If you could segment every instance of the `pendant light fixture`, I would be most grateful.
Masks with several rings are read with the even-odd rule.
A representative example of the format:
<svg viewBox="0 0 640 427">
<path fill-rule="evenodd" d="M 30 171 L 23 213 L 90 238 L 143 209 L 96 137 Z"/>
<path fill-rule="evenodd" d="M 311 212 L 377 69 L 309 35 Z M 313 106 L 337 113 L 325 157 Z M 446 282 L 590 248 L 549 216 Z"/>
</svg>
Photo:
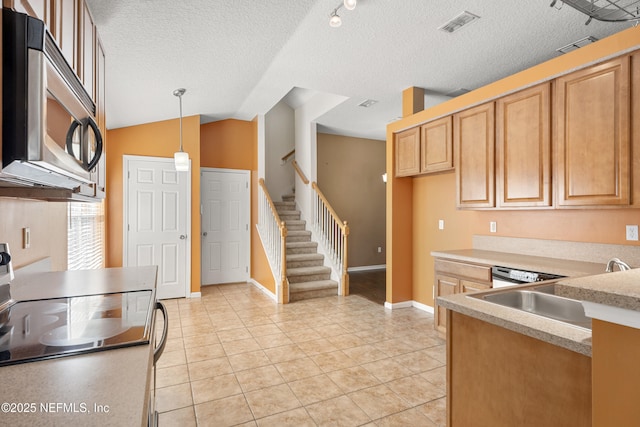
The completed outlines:
<svg viewBox="0 0 640 427">
<path fill-rule="evenodd" d="M 348 10 L 354 10 L 357 4 L 357 0 L 344 0 L 344 7 Z"/>
<path fill-rule="evenodd" d="M 354 10 L 357 4 L 357 0 L 343 0 L 332 12 L 329 16 L 330 17 L 329 21 L 329 25 L 334 28 L 340 27 L 342 23 L 342 19 L 338 14 L 338 10 L 343 7 L 347 10 Z"/>
<path fill-rule="evenodd" d="M 183 87 L 178 89 L 174 90 L 173 95 L 179 97 L 180 111 L 180 147 L 179 151 L 174 153 L 175 167 L 176 171 L 189 171 L 189 158 L 188 153 L 183 151 L 183 141 L 182 120 L 183 116 L 182 109 L 182 96 L 187 91 Z"/>
</svg>

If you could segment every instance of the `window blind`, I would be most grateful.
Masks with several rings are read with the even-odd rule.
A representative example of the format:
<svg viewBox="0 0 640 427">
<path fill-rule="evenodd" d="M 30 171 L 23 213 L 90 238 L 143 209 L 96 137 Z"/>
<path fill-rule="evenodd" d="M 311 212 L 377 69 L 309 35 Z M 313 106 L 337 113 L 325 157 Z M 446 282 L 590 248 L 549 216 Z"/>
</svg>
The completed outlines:
<svg viewBox="0 0 640 427">
<path fill-rule="evenodd" d="M 104 268 L 104 202 L 96 203 L 68 202 L 68 270 L 91 269 Z"/>
</svg>

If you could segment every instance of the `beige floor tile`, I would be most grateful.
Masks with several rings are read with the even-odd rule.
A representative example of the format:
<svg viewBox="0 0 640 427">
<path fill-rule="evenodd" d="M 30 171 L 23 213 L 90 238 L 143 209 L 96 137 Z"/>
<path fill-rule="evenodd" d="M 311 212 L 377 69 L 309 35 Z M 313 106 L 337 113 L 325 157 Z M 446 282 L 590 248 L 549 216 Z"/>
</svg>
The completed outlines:
<svg viewBox="0 0 640 427">
<path fill-rule="evenodd" d="M 242 353 L 245 353 L 261 349 L 258 343 L 255 339 L 251 337 L 251 338 L 235 340 L 233 341 L 222 342 L 222 345 L 227 355 L 230 356 Z"/>
<path fill-rule="evenodd" d="M 212 359 L 188 364 L 189 373 L 191 381 L 232 373 L 233 371 L 228 359 L 225 356 L 220 358 Z"/>
<path fill-rule="evenodd" d="M 344 350 L 347 349 L 360 346 L 366 344 L 365 340 L 351 334 L 343 334 L 341 335 L 333 336 L 329 336 L 327 339 L 338 349 Z"/>
<path fill-rule="evenodd" d="M 225 343 L 240 340 L 248 339 L 252 338 L 252 336 L 247 328 L 243 327 L 241 328 L 237 328 L 225 330 L 217 331 L 217 335 L 221 343 Z"/>
<path fill-rule="evenodd" d="M 330 353 L 324 353 L 316 355 L 311 357 L 314 361 L 320 368 L 324 373 L 342 369 L 353 366 L 357 363 L 354 361 L 342 351 L 338 350 Z"/>
<path fill-rule="evenodd" d="M 282 333 L 282 332 L 275 324 L 271 323 L 269 324 L 265 324 L 257 326 L 252 326 L 247 328 L 253 337 L 257 337 Z"/>
<path fill-rule="evenodd" d="M 376 347 L 376 348 L 391 357 L 415 351 L 415 347 L 408 342 L 401 339 L 395 338 L 372 344 Z"/>
<path fill-rule="evenodd" d="M 277 414 L 257 420 L 257 425 L 260 427 L 281 427 L 285 426 L 306 427 L 316 427 L 316 424 L 304 408 L 297 408 L 295 409 Z"/>
<path fill-rule="evenodd" d="M 306 353 L 296 344 L 287 345 L 271 348 L 265 349 L 264 351 L 267 356 L 272 363 L 279 363 L 287 361 L 307 357 Z"/>
<path fill-rule="evenodd" d="M 205 310 L 204 312 L 193 315 L 183 316 L 180 317 L 180 323 L 182 327 L 194 326 L 198 326 L 205 325 L 211 327 L 211 322 L 208 314 Z"/>
<path fill-rule="evenodd" d="M 416 406 L 442 397 L 446 394 L 442 389 L 425 380 L 421 375 L 417 374 L 412 376 L 403 378 L 386 383 L 386 385 L 411 406 Z"/>
<path fill-rule="evenodd" d="M 164 351 L 168 352 L 171 351 L 175 351 L 184 349 L 184 344 L 182 336 L 177 338 L 167 338 L 165 346 Z M 157 336 L 161 336 L 162 331 L 158 332 Z"/>
<path fill-rule="evenodd" d="M 402 427 L 409 426 L 432 427 L 436 427 L 438 426 L 416 409 L 409 409 L 404 411 L 403 411 L 375 421 L 375 426 L 380 427 Z"/>
<path fill-rule="evenodd" d="M 257 350 L 257 351 L 242 353 L 227 357 L 231 366 L 234 372 L 250 369 L 271 364 L 271 362 L 266 355 L 263 350 Z"/>
<path fill-rule="evenodd" d="M 274 334 L 254 337 L 262 349 L 266 349 L 286 345 L 290 345 L 295 343 L 285 334 L 281 332 Z"/>
<path fill-rule="evenodd" d="M 188 383 L 190 381 L 187 364 L 179 365 L 164 368 L 158 368 L 156 372 L 156 388 L 160 388 L 184 383 Z"/>
<path fill-rule="evenodd" d="M 422 373 L 421 376 L 434 385 L 444 391 L 446 391 L 446 365 L 438 368 L 428 371 Z"/>
<path fill-rule="evenodd" d="M 159 425 L 166 426 L 194 427 L 198 426 L 197 425 L 193 405 L 184 408 L 178 409 L 172 411 L 159 414 Z"/>
<path fill-rule="evenodd" d="M 234 374 L 226 374 L 191 382 L 191 386 L 194 404 L 196 404 L 228 397 L 238 394 L 242 394 L 242 390 Z"/>
<path fill-rule="evenodd" d="M 245 394 L 246 399 L 254 415 L 255 419 L 258 419 L 287 411 L 302 406 L 287 384 L 281 384 L 246 393 Z"/>
<path fill-rule="evenodd" d="M 342 351 L 346 354 L 357 363 L 360 364 L 368 363 L 374 361 L 383 359 L 388 357 L 387 355 L 370 344 L 366 344 L 355 347 L 347 348 Z"/>
<path fill-rule="evenodd" d="M 393 357 L 392 359 L 400 364 L 409 368 L 413 373 L 418 373 L 428 371 L 443 366 L 443 363 L 429 356 L 427 352 L 429 350 L 422 350 L 408 353 Z"/>
<path fill-rule="evenodd" d="M 317 355 L 318 354 L 332 352 L 338 350 L 328 339 L 324 338 L 317 338 L 319 339 L 310 340 L 297 343 L 300 348 L 309 356 Z"/>
<path fill-rule="evenodd" d="M 217 332 L 235 329 L 244 328 L 244 324 L 241 319 L 236 316 L 235 318 L 231 319 L 224 319 L 212 318 L 212 322 L 211 331 Z"/>
<path fill-rule="evenodd" d="M 193 405 L 193 402 L 191 392 L 191 388 L 189 383 L 185 383 L 157 389 L 156 392 L 156 405 L 157 411 L 161 413 L 170 411 L 181 408 L 187 407 Z"/>
<path fill-rule="evenodd" d="M 349 397 L 373 420 L 387 416 L 405 410 L 411 406 L 401 399 L 390 389 L 385 384 L 376 386 L 361 390 L 348 394 Z"/>
<path fill-rule="evenodd" d="M 320 401 L 329 399 L 343 394 L 339 387 L 325 374 L 323 374 L 316 376 L 307 378 L 292 382 L 289 383 L 289 386 L 301 403 L 305 406 Z"/>
<path fill-rule="evenodd" d="M 194 335 L 186 337 L 183 337 L 184 347 L 186 349 L 203 346 L 216 344 L 220 343 L 216 333 L 211 332 L 211 333 L 199 335 Z"/>
<path fill-rule="evenodd" d="M 444 364 L 446 363 L 446 345 L 440 345 L 438 346 L 432 347 L 424 351 L 429 355 L 429 356 L 439 361 Z"/>
<path fill-rule="evenodd" d="M 284 380 L 274 365 L 268 365 L 262 367 L 245 370 L 236 373 L 236 376 L 241 387 L 244 392 L 252 391 L 267 387 L 284 383 Z"/>
<path fill-rule="evenodd" d="M 309 414 L 319 426 L 333 426 L 346 427 L 359 426 L 368 422 L 370 419 L 365 412 L 346 395 L 343 395 L 338 397 L 307 406 L 306 409 Z"/>
<path fill-rule="evenodd" d="M 322 371 L 310 357 L 306 357 L 299 359 L 293 360 L 276 364 L 275 366 L 285 381 L 289 382 L 321 374 Z"/>
<path fill-rule="evenodd" d="M 219 427 L 234 426 L 243 423 L 251 422 L 255 419 L 243 395 L 240 394 L 222 399 L 207 402 L 195 405 L 195 410 L 197 422 L 199 427 Z"/>
<path fill-rule="evenodd" d="M 364 368 L 360 366 L 356 366 L 332 372 L 327 374 L 332 380 L 344 393 L 348 393 L 370 387 L 380 384 L 380 381 L 368 371 Z"/>
<path fill-rule="evenodd" d="M 331 337 L 335 337 L 346 333 L 347 331 L 341 325 L 335 324 L 327 324 L 320 327 L 314 327 L 319 334 L 323 337 L 327 338 Z"/>
<path fill-rule="evenodd" d="M 182 326 L 182 336 L 186 337 L 194 335 L 199 335 L 206 334 L 211 332 L 212 326 L 209 324 L 196 324 L 198 325 L 186 326 Z"/>
<path fill-rule="evenodd" d="M 446 426 L 446 397 L 445 397 L 429 402 L 416 408 L 418 410 L 436 424 L 440 427 Z"/>
<path fill-rule="evenodd" d="M 190 348 L 185 350 L 187 362 L 192 363 L 209 359 L 221 357 L 225 357 L 225 352 L 221 344 L 214 344 L 210 345 Z"/>
<path fill-rule="evenodd" d="M 158 360 L 157 364 L 157 368 L 164 368 L 172 366 L 187 364 L 186 359 L 184 348 L 179 350 L 169 351 L 164 351 Z"/>
<path fill-rule="evenodd" d="M 408 368 L 391 359 L 384 359 L 362 365 L 366 369 L 383 383 L 411 375 L 414 373 Z"/>
</svg>

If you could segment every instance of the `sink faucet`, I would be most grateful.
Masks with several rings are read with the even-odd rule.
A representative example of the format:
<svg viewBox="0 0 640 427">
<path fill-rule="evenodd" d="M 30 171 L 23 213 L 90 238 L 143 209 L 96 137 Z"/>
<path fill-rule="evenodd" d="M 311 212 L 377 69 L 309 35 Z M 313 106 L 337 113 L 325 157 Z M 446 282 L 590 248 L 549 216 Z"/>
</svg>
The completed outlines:
<svg viewBox="0 0 640 427">
<path fill-rule="evenodd" d="M 620 271 L 624 271 L 632 269 L 631 268 L 628 264 L 622 261 L 618 258 L 613 258 L 608 261 L 605 272 L 612 272 L 613 270 L 614 265 L 617 265 Z"/>
</svg>

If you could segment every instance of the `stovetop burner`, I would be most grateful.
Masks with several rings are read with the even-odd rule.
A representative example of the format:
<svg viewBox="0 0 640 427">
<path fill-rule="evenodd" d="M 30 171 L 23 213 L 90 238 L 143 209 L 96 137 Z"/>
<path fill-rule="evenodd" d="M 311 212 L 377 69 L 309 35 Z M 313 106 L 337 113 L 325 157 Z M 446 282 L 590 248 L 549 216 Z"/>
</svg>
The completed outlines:
<svg viewBox="0 0 640 427">
<path fill-rule="evenodd" d="M 153 290 L 143 290 L 109 294 L 95 295 L 17 302 L 0 311 L 0 366 L 61 356 L 133 345 L 150 343 L 150 323 L 153 307 Z"/>
</svg>

